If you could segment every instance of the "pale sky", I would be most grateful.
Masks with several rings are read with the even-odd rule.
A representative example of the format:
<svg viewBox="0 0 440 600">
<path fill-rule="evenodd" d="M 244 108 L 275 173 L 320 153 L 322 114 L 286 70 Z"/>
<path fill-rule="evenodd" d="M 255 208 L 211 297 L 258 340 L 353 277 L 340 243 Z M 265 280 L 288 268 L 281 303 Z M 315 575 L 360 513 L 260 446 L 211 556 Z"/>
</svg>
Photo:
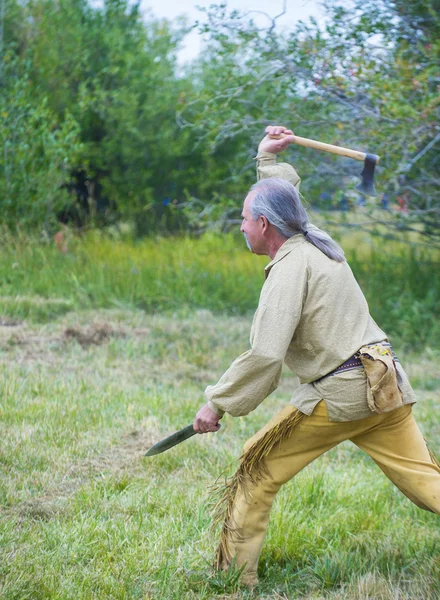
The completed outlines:
<svg viewBox="0 0 440 600">
<path fill-rule="evenodd" d="M 142 11 L 151 11 L 155 17 L 173 19 L 180 15 L 185 14 L 190 24 L 197 20 L 203 20 L 203 13 L 197 10 L 196 6 L 208 7 L 213 4 L 226 3 L 230 10 L 236 9 L 242 11 L 253 10 L 267 12 L 272 18 L 283 11 L 283 0 L 224 0 L 224 2 L 212 0 L 207 2 L 202 0 L 141 0 Z M 286 0 L 286 14 L 276 22 L 285 27 L 293 26 L 299 20 L 306 21 L 311 15 L 319 20 L 323 13 L 317 0 Z M 199 34 L 195 31 L 187 36 L 179 56 L 179 61 L 182 62 L 193 59 L 200 52 L 201 42 Z M 261 25 L 267 22 L 263 17 L 256 14 L 251 16 Z"/>
</svg>

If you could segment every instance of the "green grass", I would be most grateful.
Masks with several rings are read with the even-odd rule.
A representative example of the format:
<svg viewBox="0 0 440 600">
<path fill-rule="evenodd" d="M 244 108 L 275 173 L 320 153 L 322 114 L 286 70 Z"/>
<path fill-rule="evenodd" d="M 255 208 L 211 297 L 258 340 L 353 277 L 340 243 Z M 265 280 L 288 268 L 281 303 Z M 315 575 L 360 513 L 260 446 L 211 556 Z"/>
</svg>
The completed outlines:
<svg viewBox="0 0 440 600">
<path fill-rule="evenodd" d="M 255 309 L 264 277 L 263 269 L 269 260 L 265 257 L 257 257 L 248 252 L 242 239 L 232 235 L 206 235 L 200 239 L 182 238 L 147 239 L 136 243 L 119 236 L 114 238 L 95 231 L 81 237 L 68 234 L 68 252 L 64 254 L 58 251 L 53 243 L 5 232 L 1 240 L 0 265 L 0 314 L 13 320 L 29 319 L 35 322 L 48 322 L 71 310 L 99 308 L 129 308 L 142 309 L 150 313 L 167 311 L 172 313 L 200 309 L 231 315 L 247 314 Z M 393 242 L 381 242 L 378 247 L 362 234 L 351 234 L 341 240 L 353 270 L 365 293 L 373 316 L 391 337 L 394 343 L 409 348 L 439 347 L 440 333 L 440 302 L 439 253 L 429 252 Z"/>
<path fill-rule="evenodd" d="M 365 599 L 434 600 L 440 597 L 440 530 L 437 516 L 417 509 L 387 481 L 372 461 L 351 444 L 343 444 L 320 458 L 283 488 L 276 503 L 261 560 L 261 582 L 255 597 L 239 586 L 236 573 L 217 574 L 210 567 L 219 532 L 211 533 L 208 489 L 225 466 L 238 458 L 243 442 L 287 402 L 297 380 L 287 372 L 278 391 L 249 416 L 238 420 L 226 417 L 219 433 L 195 437 L 161 456 L 142 458 L 149 445 L 189 423 L 203 401 L 202 390 L 219 376 L 237 354 L 247 348 L 248 317 L 215 315 L 207 310 L 150 316 L 139 310 L 117 309 L 70 312 L 50 323 L 24 323 L 0 327 L 0 598 L 5 599 L 146 599 L 157 600 L 250 598 L 287 599 L 301 598 L 354 600 Z M 420 355 L 400 354 L 419 395 L 415 413 L 433 451 L 440 455 L 438 351 L 430 349 Z"/>
<path fill-rule="evenodd" d="M 131 241 L 94 232 L 81 237 L 70 236 L 67 254 L 60 253 L 51 242 L 5 232 L 1 240 L 0 274 L 0 597 L 10 600 L 116 598 L 160 600 L 254 598 L 239 586 L 237 573 L 217 574 L 210 566 L 218 535 L 210 533 L 208 486 L 239 456 L 242 444 L 288 401 L 296 380 L 287 372 L 278 391 L 247 419 L 226 418 L 218 435 L 198 436 L 166 454 L 145 460 L 143 453 L 157 440 L 191 422 L 203 399 L 203 388 L 214 382 L 234 358 L 247 348 L 251 313 L 257 304 L 266 259 L 252 256 L 234 236 Z M 418 510 L 385 479 L 371 461 L 350 444 L 343 444 L 311 465 L 282 490 L 275 507 L 261 561 L 260 598 L 437 600 L 440 596 L 440 535 L 437 516 Z M 440 341 L 438 255 L 394 243 L 378 248 L 363 237 L 352 235 L 341 240 L 377 321 L 388 332 L 421 400 L 414 411 L 433 450 L 440 455 L 438 358 Z"/>
<path fill-rule="evenodd" d="M 136 243 L 120 239 L 113 239 L 98 232 L 93 232 L 82 238 L 72 237 L 69 244 L 69 252 L 62 254 L 50 243 L 37 242 L 30 238 L 15 239 L 5 235 L 0 261 L 1 293 L 4 298 L 0 307 L 11 316 L 38 318 L 30 309 L 29 304 L 22 299 L 16 306 L 11 306 L 11 297 L 34 297 L 41 306 L 44 299 L 51 303 L 47 308 L 49 318 L 53 317 L 53 299 L 63 299 L 78 308 L 105 307 L 135 307 L 150 311 L 159 309 L 202 308 L 239 314 L 254 308 L 261 287 L 263 266 L 267 261 L 254 257 L 230 235 L 222 237 L 207 235 L 202 240 L 187 238 L 168 238 L 148 239 Z M 64 311 L 70 310 L 66 304 Z"/>
</svg>

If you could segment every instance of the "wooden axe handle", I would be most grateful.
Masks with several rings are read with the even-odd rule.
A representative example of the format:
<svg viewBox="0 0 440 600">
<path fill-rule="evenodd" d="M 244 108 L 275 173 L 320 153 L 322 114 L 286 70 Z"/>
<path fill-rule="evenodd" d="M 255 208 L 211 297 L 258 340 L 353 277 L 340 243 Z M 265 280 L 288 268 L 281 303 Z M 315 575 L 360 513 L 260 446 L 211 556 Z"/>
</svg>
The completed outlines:
<svg viewBox="0 0 440 600">
<path fill-rule="evenodd" d="M 319 150 L 352 158 L 360 161 L 364 161 L 367 155 L 366 153 L 342 147 L 329 144 L 306 138 L 301 137 L 294 135 L 293 143 L 302 146 L 313 148 Z M 270 138 L 275 139 L 281 139 L 287 136 L 284 133 L 276 136 L 271 135 Z M 376 164 L 379 164 L 380 157 L 376 155 Z"/>
</svg>

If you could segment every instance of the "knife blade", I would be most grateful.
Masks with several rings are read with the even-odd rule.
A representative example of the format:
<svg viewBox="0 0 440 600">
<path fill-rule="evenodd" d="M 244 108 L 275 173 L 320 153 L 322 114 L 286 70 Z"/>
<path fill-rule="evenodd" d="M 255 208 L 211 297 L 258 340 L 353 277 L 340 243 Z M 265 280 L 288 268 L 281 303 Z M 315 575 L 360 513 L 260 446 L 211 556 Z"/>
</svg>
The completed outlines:
<svg viewBox="0 0 440 600">
<path fill-rule="evenodd" d="M 197 432 L 193 428 L 192 424 L 160 441 L 153 446 L 146 452 L 145 456 L 151 456 L 159 454 L 167 450 L 197 434 Z"/>
</svg>

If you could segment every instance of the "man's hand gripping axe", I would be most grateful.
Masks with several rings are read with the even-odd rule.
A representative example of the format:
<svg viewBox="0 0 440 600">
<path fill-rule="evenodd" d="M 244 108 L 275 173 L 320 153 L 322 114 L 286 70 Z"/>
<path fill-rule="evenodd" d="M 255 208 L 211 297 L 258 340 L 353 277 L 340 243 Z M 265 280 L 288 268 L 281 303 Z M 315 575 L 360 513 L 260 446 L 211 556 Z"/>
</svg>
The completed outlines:
<svg viewBox="0 0 440 600">
<path fill-rule="evenodd" d="M 380 157 L 376 155 L 362 152 L 301 137 L 294 135 L 291 143 L 319 150 L 352 158 L 360 161 L 364 161 L 364 167 L 361 176 L 361 183 L 355 188 L 364 195 L 376 195 L 374 183 L 374 173 L 376 165 L 379 163 Z M 282 139 L 286 134 L 281 134 L 276 136 L 268 136 L 274 139 Z"/>
</svg>

